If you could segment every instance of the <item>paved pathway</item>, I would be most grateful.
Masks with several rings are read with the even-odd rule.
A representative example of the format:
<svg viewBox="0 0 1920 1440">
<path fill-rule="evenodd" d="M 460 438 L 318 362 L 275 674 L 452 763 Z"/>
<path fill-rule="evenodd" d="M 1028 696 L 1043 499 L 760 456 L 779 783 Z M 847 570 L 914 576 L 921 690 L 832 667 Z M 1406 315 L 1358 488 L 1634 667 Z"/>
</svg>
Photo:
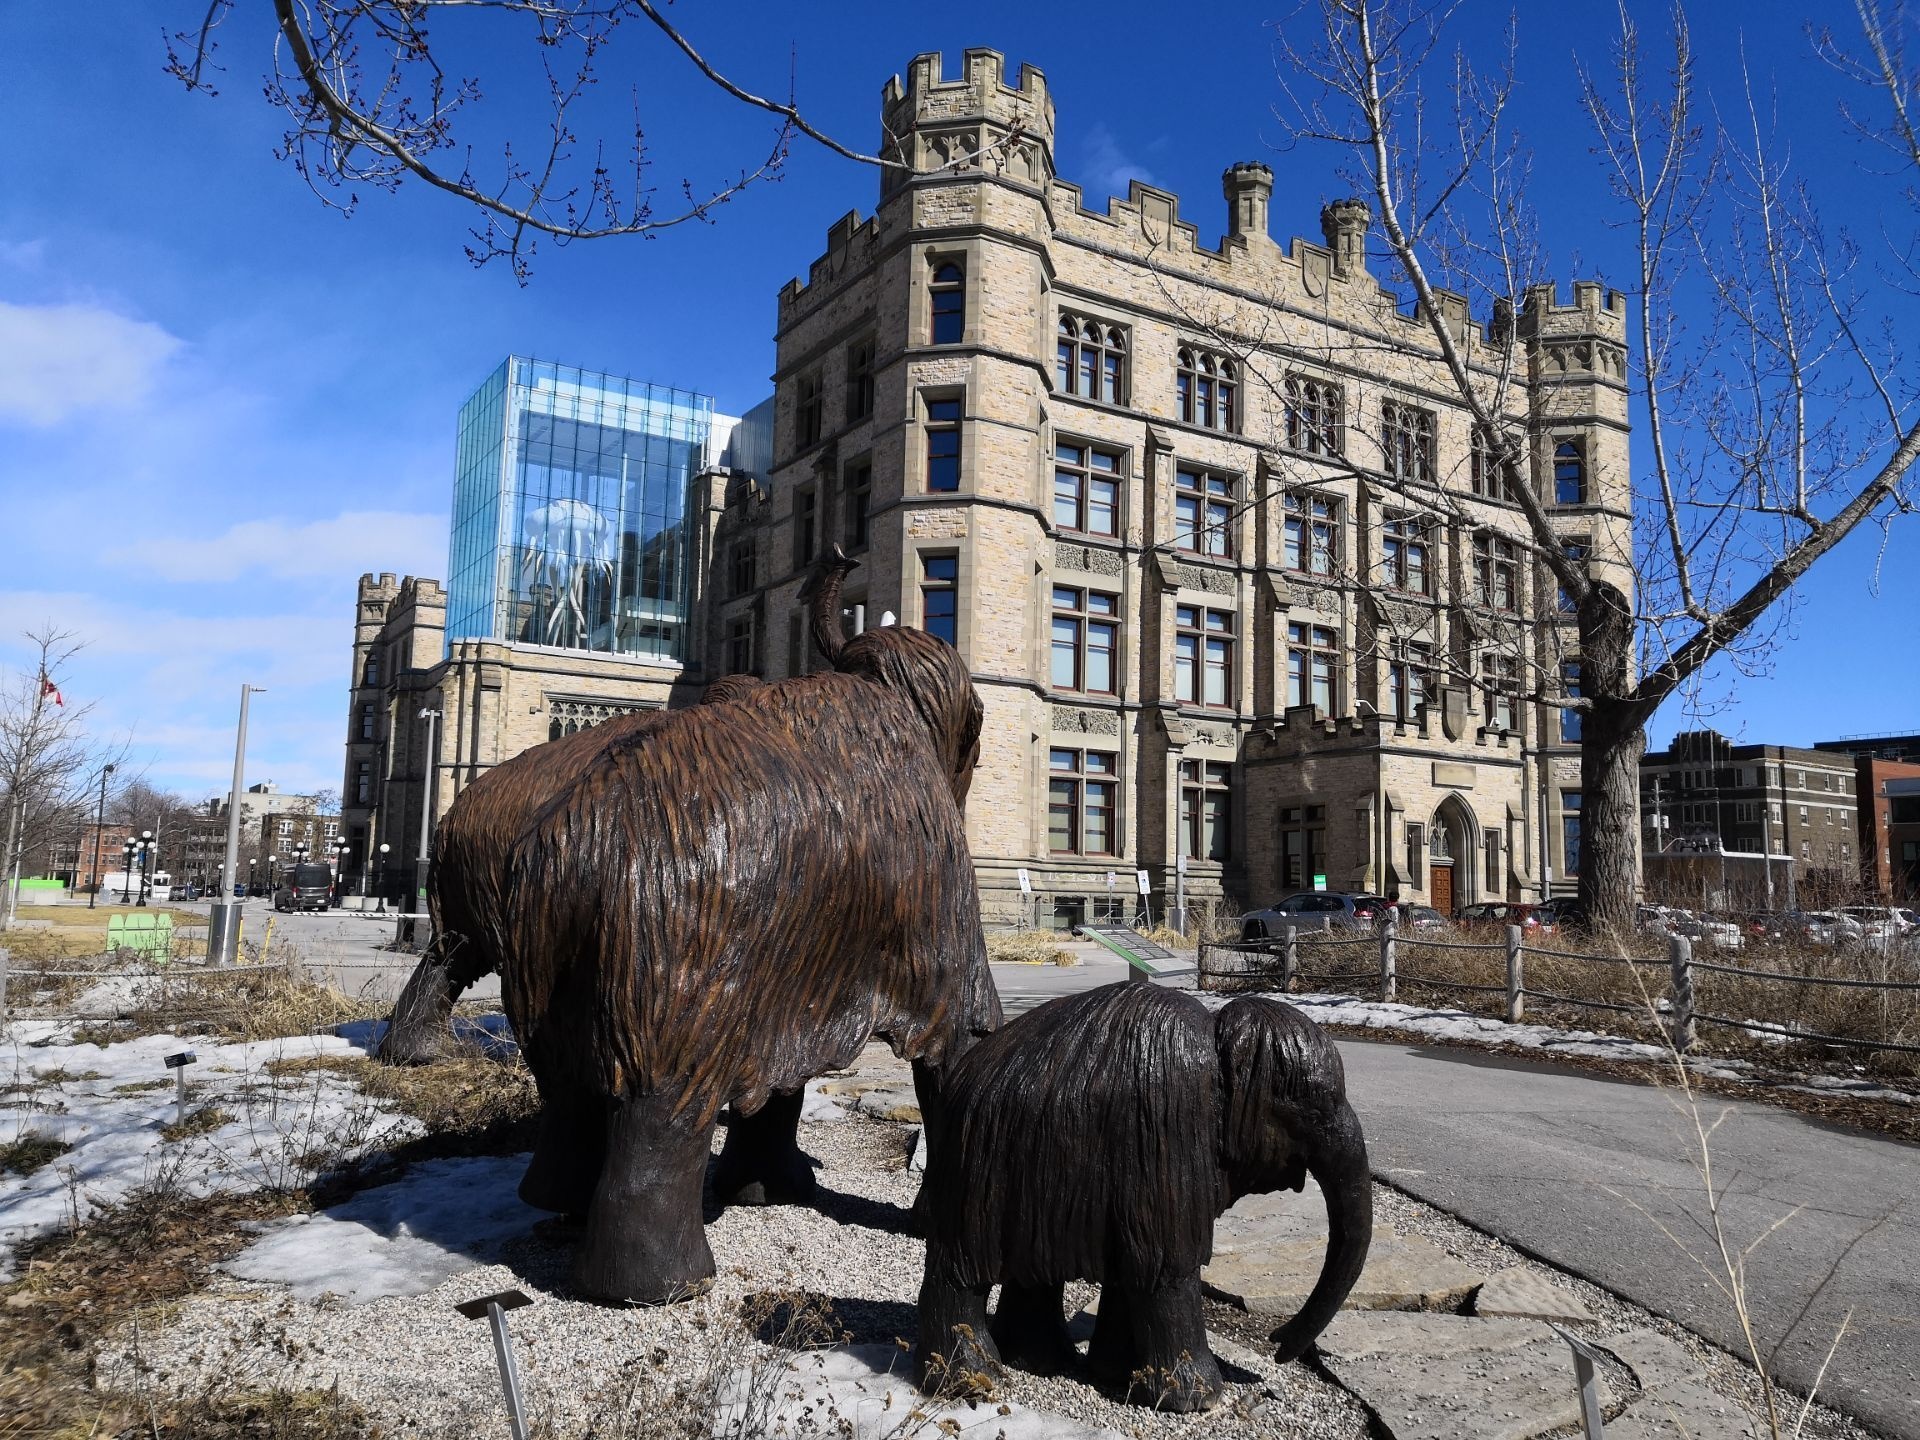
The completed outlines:
<svg viewBox="0 0 1920 1440">
<path fill-rule="evenodd" d="M 1693 1127 L 1663 1090 L 1465 1050 L 1343 1042 L 1350 1094 L 1363 1120 L 1376 1173 L 1414 1195 L 1743 1354 L 1736 1318 L 1712 1281 L 1659 1226 L 1706 1259 L 1712 1249 Z M 1705 1096 L 1701 1108 L 1709 1123 L 1720 1120 L 1712 1139 L 1714 1178 L 1730 1242 L 1739 1247 L 1784 1221 L 1747 1260 L 1749 1302 L 1762 1348 L 1779 1346 L 1774 1371 L 1799 1390 L 1811 1384 L 1844 1317 L 1852 1317 L 1820 1390 L 1827 1402 L 1890 1435 L 1920 1440 L 1920 1147 L 1844 1131 L 1772 1107 Z"/>
</svg>

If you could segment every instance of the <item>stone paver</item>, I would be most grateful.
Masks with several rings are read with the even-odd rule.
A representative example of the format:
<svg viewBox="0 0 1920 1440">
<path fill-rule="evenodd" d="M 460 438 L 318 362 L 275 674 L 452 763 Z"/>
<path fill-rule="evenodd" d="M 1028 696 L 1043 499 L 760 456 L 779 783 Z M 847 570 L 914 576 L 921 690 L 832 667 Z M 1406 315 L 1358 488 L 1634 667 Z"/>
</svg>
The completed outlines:
<svg viewBox="0 0 1920 1440">
<path fill-rule="evenodd" d="M 1523 1440 L 1579 1421 L 1578 1399 L 1567 1346 L 1544 1325 L 1531 1321 L 1432 1314 L 1342 1313 L 1318 1342 L 1327 1371 L 1370 1409 L 1393 1440 Z"/>
<path fill-rule="evenodd" d="M 1705 1367 L 1686 1346 L 1656 1331 L 1643 1329 L 1597 1341 L 1598 1345 L 1626 1365 L 1643 1391 L 1656 1391 L 1695 1382 L 1705 1376 Z"/>
<path fill-rule="evenodd" d="M 1566 1323 L 1591 1322 L 1595 1317 L 1578 1297 L 1568 1290 L 1554 1285 L 1537 1271 L 1524 1267 L 1512 1267 L 1490 1276 L 1475 1294 L 1472 1307 L 1475 1315 L 1545 1320 Z"/>
<path fill-rule="evenodd" d="M 1259 1315 L 1291 1316 L 1312 1290 L 1324 1263 L 1328 1232 L 1323 1198 L 1311 1180 L 1302 1193 L 1284 1192 L 1246 1197 L 1229 1210 L 1216 1225 L 1213 1260 L 1202 1270 L 1203 1284 L 1211 1296 Z M 1375 1225 L 1365 1269 L 1345 1304 L 1352 1309 L 1431 1309 L 1452 1307 L 1486 1278 L 1422 1238 L 1396 1236 L 1388 1225 Z"/>
<path fill-rule="evenodd" d="M 1745 1440 L 1766 1434 L 1764 1424 L 1748 1416 L 1743 1407 L 1693 1382 L 1685 1382 L 1642 1396 L 1625 1413 L 1605 1426 L 1607 1440 L 1710 1440 Z"/>
<path fill-rule="evenodd" d="M 846 1101 L 854 1108 L 884 1120 L 915 1124 L 922 1123 L 917 1094 L 910 1080 L 906 1083 L 857 1078 L 824 1080 L 818 1084 L 818 1093 Z"/>
</svg>

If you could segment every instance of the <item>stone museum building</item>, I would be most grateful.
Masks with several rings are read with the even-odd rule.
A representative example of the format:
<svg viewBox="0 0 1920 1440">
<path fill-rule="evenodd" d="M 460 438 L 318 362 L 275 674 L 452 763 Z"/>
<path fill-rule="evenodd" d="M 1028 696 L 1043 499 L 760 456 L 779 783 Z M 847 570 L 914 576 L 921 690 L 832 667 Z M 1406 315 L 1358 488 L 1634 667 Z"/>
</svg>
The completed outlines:
<svg viewBox="0 0 1920 1440">
<path fill-rule="evenodd" d="M 1314 239 L 1271 237 L 1271 170 L 1237 163 L 1224 173 L 1224 233 L 1210 246 L 1174 195 L 1134 182 L 1125 198 L 1090 197 L 1054 172 L 1055 112 L 1041 72 L 969 49 L 954 76 L 926 54 L 882 89 L 883 143 L 909 168 L 884 172 L 877 211 L 835 221 L 822 254 L 776 297 L 774 398 L 736 425 L 688 393 L 513 359 L 462 409 L 449 580 L 362 578 L 343 808 L 357 854 L 417 851 L 421 776 L 434 774 L 436 811 L 485 767 L 564 730 L 638 707 L 693 700 L 709 679 L 739 670 L 778 680 L 816 664 L 796 595 L 810 564 L 836 542 L 861 561 L 845 589 L 849 628 L 900 621 L 944 635 L 965 655 L 988 712 L 968 821 L 989 917 L 1056 923 L 1134 908 L 1134 871 L 1146 872 L 1156 918 L 1181 886 L 1200 909 L 1265 904 L 1302 888 L 1391 890 L 1441 907 L 1569 889 L 1579 865 L 1578 713 L 1558 703 L 1579 691 L 1570 620 L 1456 395 L 1426 320 L 1406 312 L 1370 258 L 1368 207 L 1346 200 L 1282 219 L 1319 223 Z M 1470 315 L 1465 300 L 1442 295 L 1444 322 L 1490 410 L 1530 443 L 1533 484 L 1565 546 L 1630 592 L 1624 300 L 1592 282 L 1534 290 L 1518 314 Z M 438 710 L 430 767 L 422 710 Z"/>
</svg>

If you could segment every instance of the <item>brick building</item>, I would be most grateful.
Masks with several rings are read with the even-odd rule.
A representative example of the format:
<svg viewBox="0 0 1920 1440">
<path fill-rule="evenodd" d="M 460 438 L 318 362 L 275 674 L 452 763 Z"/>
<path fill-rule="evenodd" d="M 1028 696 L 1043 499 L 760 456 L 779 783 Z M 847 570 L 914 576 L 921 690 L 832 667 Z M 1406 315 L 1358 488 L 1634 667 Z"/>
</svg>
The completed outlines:
<svg viewBox="0 0 1920 1440">
<path fill-rule="evenodd" d="M 1162 909 L 1181 867 L 1197 904 L 1265 902 L 1304 887 L 1391 889 L 1445 906 L 1568 888 L 1579 861 L 1577 714 L 1559 705 L 1579 683 L 1569 620 L 1452 388 L 1430 330 L 1369 272 L 1367 207 L 1344 200 L 1322 210 L 1320 238 L 1276 244 L 1267 227 L 1274 176 L 1257 163 L 1225 171 L 1225 236 L 1208 247 L 1173 195 L 1138 183 L 1100 209 L 1054 172 L 1055 112 L 1042 74 L 969 49 L 953 79 L 927 54 L 882 90 L 883 130 L 911 173 L 886 171 L 875 215 L 847 214 L 828 229 L 826 251 L 779 294 L 767 461 L 689 467 L 673 645 L 619 654 L 622 571 L 592 537 L 546 546 L 571 564 L 541 572 L 487 639 L 433 628 L 449 601 L 430 580 L 362 579 L 345 798 L 349 838 L 417 847 L 421 707 L 446 711 L 437 810 L 481 767 L 604 711 L 675 701 L 729 670 L 787 677 L 813 662 L 796 595 L 811 561 L 834 541 L 862 560 L 845 591 L 852 627 L 894 618 L 943 634 L 966 656 L 988 713 L 968 822 L 989 913 L 1017 914 L 1023 869 L 1056 921 L 1100 907 L 1113 874 L 1146 870 Z M 1567 547 L 1630 594 L 1624 300 L 1583 282 L 1564 305 L 1544 286 L 1515 314 L 1470 319 L 1464 299 L 1442 296 L 1446 323 L 1491 409 L 1529 441 L 1534 483 Z M 528 566 L 526 545 L 488 583 Z M 457 512 L 453 590 L 464 565 Z"/>
</svg>

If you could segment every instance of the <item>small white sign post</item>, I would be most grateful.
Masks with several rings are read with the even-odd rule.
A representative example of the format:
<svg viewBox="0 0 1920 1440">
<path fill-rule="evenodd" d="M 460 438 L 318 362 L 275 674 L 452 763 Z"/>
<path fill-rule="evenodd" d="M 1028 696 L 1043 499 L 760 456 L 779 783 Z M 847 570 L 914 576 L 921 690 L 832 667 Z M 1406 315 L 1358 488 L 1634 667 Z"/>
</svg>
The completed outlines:
<svg viewBox="0 0 1920 1440">
<path fill-rule="evenodd" d="M 513 1440 L 527 1440 L 528 1433 L 519 1377 L 504 1312 L 531 1304 L 531 1297 L 516 1289 L 485 1296 L 456 1305 L 456 1310 L 468 1319 L 486 1318 L 489 1323 L 501 1377 Z"/>
<path fill-rule="evenodd" d="M 164 1065 L 176 1074 L 176 1125 L 184 1125 L 188 1095 L 186 1067 L 198 1061 L 195 1052 L 187 1051 L 165 1057 Z"/>
<path fill-rule="evenodd" d="M 1023 908 L 1026 912 L 1026 919 L 1029 928 L 1037 928 L 1037 917 L 1033 900 L 1034 892 L 1029 869 L 1022 867 L 1017 870 L 1017 878 L 1023 898 Z"/>
</svg>

